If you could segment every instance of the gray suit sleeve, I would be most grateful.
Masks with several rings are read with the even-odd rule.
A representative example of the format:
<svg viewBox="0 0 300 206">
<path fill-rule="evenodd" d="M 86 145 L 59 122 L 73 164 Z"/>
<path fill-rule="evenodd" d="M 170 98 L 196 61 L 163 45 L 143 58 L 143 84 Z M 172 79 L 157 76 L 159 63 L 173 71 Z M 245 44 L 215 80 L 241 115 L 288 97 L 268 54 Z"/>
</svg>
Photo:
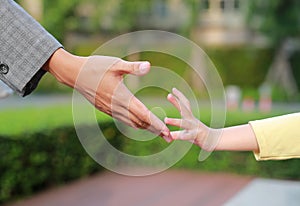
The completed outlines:
<svg viewBox="0 0 300 206">
<path fill-rule="evenodd" d="M 51 35 L 36 21 L 18 5 L 18 4 L 11 0 L 0 0 L 0 79 L 15 91 L 22 96 L 25 96 L 31 93 L 36 87 L 39 81 L 46 72 L 41 68 L 56 50 L 63 46 Z"/>
</svg>

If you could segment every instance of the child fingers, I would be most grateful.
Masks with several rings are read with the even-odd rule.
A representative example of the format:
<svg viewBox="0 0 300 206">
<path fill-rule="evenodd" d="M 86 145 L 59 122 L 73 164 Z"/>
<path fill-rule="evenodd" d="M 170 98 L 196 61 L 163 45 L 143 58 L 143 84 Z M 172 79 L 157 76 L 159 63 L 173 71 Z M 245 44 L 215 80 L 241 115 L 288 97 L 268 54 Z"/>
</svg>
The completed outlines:
<svg viewBox="0 0 300 206">
<path fill-rule="evenodd" d="M 170 103 L 172 103 L 175 108 L 180 112 L 181 112 L 181 107 L 178 101 L 172 94 L 168 94 L 167 98 Z"/>
<path fill-rule="evenodd" d="M 164 121 L 166 124 L 179 127 L 183 129 L 190 129 L 190 123 L 187 121 L 182 119 L 170 118 L 165 118 Z"/>
<path fill-rule="evenodd" d="M 168 101 L 174 105 L 175 107 L 180 113 L 183 118 L 192 118 L 193 116 L 192 112 L 190 108 L 190 104 L 188 100 L 184 97 L 184 95 L 177 90 L 175 89 L 172 90 L 177 94 L 169 94 L 167 97 Z M 182 98 L 182 95 L 184 99 L 183 100 L 179 98 Z M 178 96 L 175 95 L 178 94 Z M 181 97 L 180 95 L 181 93 Z"/>
<path fill-rule="evenodd" d="M 174 131 L 170 133 L 172 137 L 172 139 L 177 140 L 184 140 L 189 141 L 193 143 L 195 139 L 195 135 L 192 134 L 188 132 L 185 131 L 187 130 L 183 130 L 181 131 Z"/>
<path fill-rule="evenodd" d="M 174 126 L 180 127 L 182 123 L 182 119 L 169 118 L 165 118 L 164 121 L 166 124 Z"/>
<path fill-rule="evenodd" d="M 175 140 L 179 139 L 179 138 L 181 131 L 172 131 L 174 132 L 170 132 L 170 134 L 173 140 Z"/>
<path fill-rule="evenodd" d="M 172 91 L 173 93 L 180 101 L 181 102 L 190 110 L 190 102 L 183 93 L 178 90 L 179 89 L 173 88 Z"/>
<path fill-rule="evenodd" d="M 174 89 L 172 90 L 176 99 L 177 99 L 177 102 L 180 106 L 181 111 L 181 115 L 186 117 L 189 118 L 193 117 L 193 115 L 191 109 L 189 100 L 178 90 L 176 88 L 172 88 Z"/>
</svg>

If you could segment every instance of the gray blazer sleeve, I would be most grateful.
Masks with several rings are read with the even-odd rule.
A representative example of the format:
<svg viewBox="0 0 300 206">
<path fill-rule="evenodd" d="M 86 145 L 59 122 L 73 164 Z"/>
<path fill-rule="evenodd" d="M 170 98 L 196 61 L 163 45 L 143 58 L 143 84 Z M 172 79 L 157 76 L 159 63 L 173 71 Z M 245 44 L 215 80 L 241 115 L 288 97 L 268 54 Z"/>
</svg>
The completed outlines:
<svg viewBox="0 0 300 206">
<path fill-rule="evenodd" d="M 40 79 L 46 73 L 41 68 L 56 50 L 63 46 L 52 36 L 36 21 L 17 4 L 12 0 L 0 0 L 0 79 L 15 91 L 22 96 L 25 96 L 31 93 L 36 87 Z"/>
</svg>

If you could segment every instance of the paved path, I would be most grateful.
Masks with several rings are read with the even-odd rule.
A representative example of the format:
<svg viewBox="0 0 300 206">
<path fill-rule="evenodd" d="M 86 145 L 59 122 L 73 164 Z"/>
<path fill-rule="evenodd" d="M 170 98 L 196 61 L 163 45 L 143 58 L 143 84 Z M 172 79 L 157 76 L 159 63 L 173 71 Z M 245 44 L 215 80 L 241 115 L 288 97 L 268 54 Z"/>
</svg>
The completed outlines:
<svg viewBox="0 0 300 206">
<path fill-rule="evenodd" d="M 263 205 L 282 206 L 287 205 L 291 206 L 300 204 L 300 182 L 254 178 L 229 174 L 215 173 L 204 173 L 191 171 L 169 170 L 159 174 L 143 177 L 129 177 L 109 172 L 105 172 L 88 178 L 77 181 L 68 185 L 46 191 L 28 199 L 11 204 L 8 206 L 168 206 L 216 206 L 220 205 L 233 206 Z"/>
<path fill-rule="evenodd" d="M 87 179 L 84 179 L 66 186 L 45 192 L 26 200 L 9 206 L 157 206 L 164 205 L 177 206 L 221 205 L 228 200 L 251 181 L 252 178 L 226 174 L 213 174 L 185 171 L 175 171 L 169 170 L 169 171 L 154 175 L 143 177 L 129 177 L 109 172 L 105 172 Z"/>
</svg>

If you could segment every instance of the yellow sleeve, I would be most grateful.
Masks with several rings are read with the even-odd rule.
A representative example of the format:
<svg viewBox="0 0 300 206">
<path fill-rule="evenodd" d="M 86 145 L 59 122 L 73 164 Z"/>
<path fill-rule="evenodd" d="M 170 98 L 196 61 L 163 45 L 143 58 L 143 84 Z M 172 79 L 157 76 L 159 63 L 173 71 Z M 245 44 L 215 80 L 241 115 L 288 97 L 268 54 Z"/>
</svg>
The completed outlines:
<svg viewBox="0 0 300 206">
<path fill-rule="evenodd" d="M 259 148 L 259 152 L 254 153 L 256 160 L 280 160 L 292 158 L 300 158 L 300 113 L 291 114 L 270 118 L 261 120 L 251 121 L 249 122 L 256 136 Z"/>
</svg>

